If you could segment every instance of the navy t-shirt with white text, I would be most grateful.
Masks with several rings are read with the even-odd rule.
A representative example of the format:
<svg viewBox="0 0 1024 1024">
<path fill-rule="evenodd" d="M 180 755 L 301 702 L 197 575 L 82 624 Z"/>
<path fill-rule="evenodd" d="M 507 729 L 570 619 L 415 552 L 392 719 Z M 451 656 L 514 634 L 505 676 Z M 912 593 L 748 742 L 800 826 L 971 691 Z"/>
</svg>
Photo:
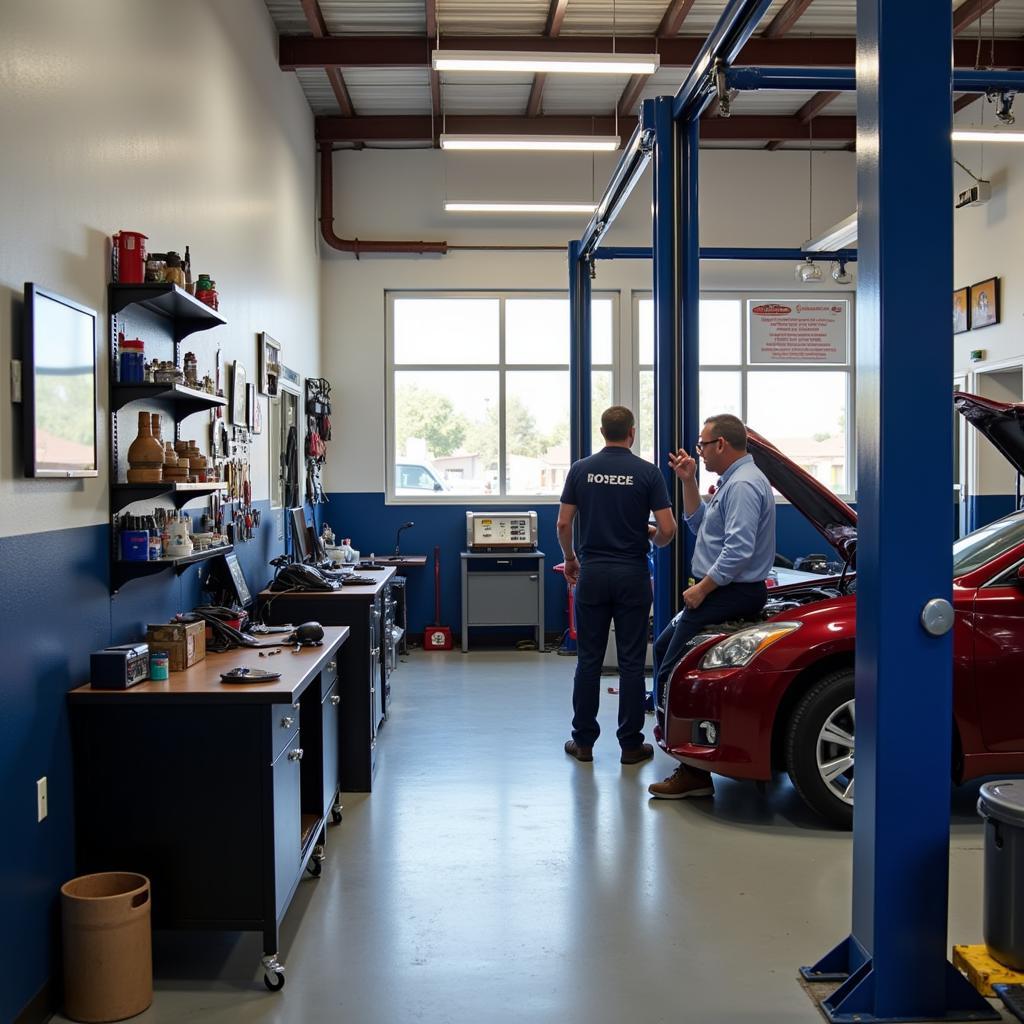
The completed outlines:
<svg viewBox="0 0 1024 1024">
<path fill-rule="evenodd" d="M 581 563 L 612 562 L 633 564 L 646 559 L 649 544 L 648 529 L 650 513 L 670 507 L 671 503 L 665 482 L 659 470 L 624 447 L 609 446 L 573 464 L 568 471 L 560 501 L 577 507 L 579 522 L 579 556 Z"/>
</svg>

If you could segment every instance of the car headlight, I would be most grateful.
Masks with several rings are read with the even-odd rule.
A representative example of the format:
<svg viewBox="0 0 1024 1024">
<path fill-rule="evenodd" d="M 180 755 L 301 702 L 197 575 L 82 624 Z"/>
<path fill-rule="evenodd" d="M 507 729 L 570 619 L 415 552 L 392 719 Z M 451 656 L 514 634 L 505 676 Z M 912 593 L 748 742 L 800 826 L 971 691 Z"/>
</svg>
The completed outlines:
<svg viewBox="0 0 1024 1024">
<path fill-rule="evenodd" d="M 734 633 L 710 649 L 700 662 L 700 669 L 705 670 L 746 666 L 759 654 L 772 644 L 800 628 L 801 622 L 770 622 Z"/>
</svg>

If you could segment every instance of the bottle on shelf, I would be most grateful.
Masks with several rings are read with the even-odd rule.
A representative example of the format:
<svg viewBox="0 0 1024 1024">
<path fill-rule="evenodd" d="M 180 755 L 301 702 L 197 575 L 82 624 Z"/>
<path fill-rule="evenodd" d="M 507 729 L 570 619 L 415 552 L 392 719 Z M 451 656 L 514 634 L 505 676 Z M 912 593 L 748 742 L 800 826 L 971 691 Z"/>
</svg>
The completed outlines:
<svg viewBox="0 0 1024 1024">
<path fill-rule="evenodd" d="M 153 435 L 151 417 L 149 412 L 140 411 L 138 415 L 138 435 L 130 447 L 127 455 L 129 466 L 127 477 L 128 483 L 152 483 L 161 482 L 163 478 L 164 449 Z"/>
<path fill-rule="evenodd" d="M 188 245 L 186 245 L 183 263 L 183 267 L 185 278 L 185 288 L 190 294 L 194 294 L 194 284 L 191 271 L 191 267 L 190 250 Z"/>
</svg>

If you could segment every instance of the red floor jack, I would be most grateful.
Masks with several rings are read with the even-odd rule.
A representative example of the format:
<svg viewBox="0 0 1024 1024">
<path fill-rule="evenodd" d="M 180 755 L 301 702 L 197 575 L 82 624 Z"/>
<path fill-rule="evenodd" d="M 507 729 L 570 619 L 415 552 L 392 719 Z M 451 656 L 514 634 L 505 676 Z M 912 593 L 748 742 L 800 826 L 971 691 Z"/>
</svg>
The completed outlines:
<svg viewBox="0 0 1024 1024">
<path fill-rule="evenodd" d="M 568 628 L 563 635 L 561 643 L 556 653 L 565 656 L 575 656 L 577 652 L 577 634 L 575 614 L 574 586 L 567 583 L 568 599 Z M 564 577 L 564 562 L 554 565 L 552 570 Z"/>
<path fill-rule="evenodd" d="M 446 651 L 452 649 L 452 636 L 450 627 L 440 624 L 441 618 L 440 546 L 434 548 L 435 602 L 435 610 L 434 623 L 425 629 L 423 645 L 424 650 L 442 650 Z"/>
</svg>

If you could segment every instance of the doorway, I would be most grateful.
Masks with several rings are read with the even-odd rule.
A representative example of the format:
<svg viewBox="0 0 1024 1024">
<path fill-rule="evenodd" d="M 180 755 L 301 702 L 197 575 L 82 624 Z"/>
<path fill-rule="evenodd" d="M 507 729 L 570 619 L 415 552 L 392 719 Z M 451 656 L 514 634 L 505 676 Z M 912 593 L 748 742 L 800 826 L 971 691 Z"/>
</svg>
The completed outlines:
<svg viewBox="0 0 1024 1024">
<path fill-rule="evenodd" d="M 1017 505 L 1020 485 L 1017 472 L 990 442 L 975 430 L 965 431 L 968 436 L 965 451 L 973 457 L 973 466 L 969 466 L 970 490 L 966 500 L 968 526 L 972 531 L 1014 510 Z M 1018 363 L 978 372 L 974 375 L 973 391 L 980 396 L 999 402 L 1018 403 L 1024 401 L 1024 367 Z"/>
</svg>

